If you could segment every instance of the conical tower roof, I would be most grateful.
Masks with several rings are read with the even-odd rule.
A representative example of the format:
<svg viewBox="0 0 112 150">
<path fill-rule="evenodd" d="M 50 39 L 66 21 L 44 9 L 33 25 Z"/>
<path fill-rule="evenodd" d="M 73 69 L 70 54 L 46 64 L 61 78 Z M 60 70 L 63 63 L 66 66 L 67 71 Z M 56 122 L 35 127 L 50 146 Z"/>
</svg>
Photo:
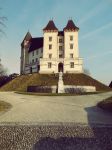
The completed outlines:
<svg viewBox="0 0 112 150">
<path fill-rule="evenodd" d="M 55 25 L 53 21 L 54 20 L 50 20 L 47 25 L 43 30 L 44 31 L 51 31 L 49 30 L 54 31 L 58 31 L 58 29 Z"/>
<path fill-rule="evenodd" d="M 65 28 L 64 27 L 64 31 L 69 30 L 79 30 L 79 28 L 74 24 L 73 20 L 68 20 L 68 22 Z"/>
<path fill-rule="evenodd" d="M 31 33 L 28 31 L 23 40 L 21 44 L 22 47 L 24 44 L 24 40 L 28 40 L 28 42 L 31 38 L 32 39 Z"/>
</svg>

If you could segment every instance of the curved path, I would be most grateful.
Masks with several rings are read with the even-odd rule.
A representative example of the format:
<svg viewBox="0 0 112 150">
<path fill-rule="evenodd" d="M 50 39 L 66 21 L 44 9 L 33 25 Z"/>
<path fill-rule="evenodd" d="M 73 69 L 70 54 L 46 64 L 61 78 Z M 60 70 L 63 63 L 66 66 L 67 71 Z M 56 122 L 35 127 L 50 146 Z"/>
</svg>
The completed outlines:
<svg viewBox="0 0 112 150">
<path fill-rule="evenodd" d="M 13 107 L 8 111 L 0 114 L 0 124 L 13 123 L 27 124 L 32 123 L 30 124 L 45 123 L 58 123 L 59 122 L 64 123 L 64 122 L 71 123 L 69 122 L 78 123 L 85 123 L 90 124 L 94 123 L 107 124 L 112 124 L 112 114 L 110 113 L 105 112 L 99 108 L 96 107 L 96 103 L 110 96 L 112 96 L 112 92 L 104 93 L 93 95 L 73 96 L 39 96 L 25 95 L 17 94 L 13 92 L 0 92 L 0 100 L 10 103 Z"/>
</svg>

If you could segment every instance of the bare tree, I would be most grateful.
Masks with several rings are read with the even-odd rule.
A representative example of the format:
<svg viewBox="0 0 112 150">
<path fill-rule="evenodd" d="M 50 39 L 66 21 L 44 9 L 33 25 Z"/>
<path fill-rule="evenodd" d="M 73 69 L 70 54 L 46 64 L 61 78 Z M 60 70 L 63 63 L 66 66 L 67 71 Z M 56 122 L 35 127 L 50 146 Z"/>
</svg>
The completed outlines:
<svg viewBox="0 0 112 150">
<path fill-rule="evenodd" d="M 1 13 L 0 15 L 0 32 L 3 36 L 4 34 L 5 36 L 4 27 L 6 27 L 5 22 L 7 19 L 5 16 L 1 16 Z M 3 8 L 0 8 L 0 13 L 2 9 Z"/>
<path fill-rule="evenodd" d="M 0 76 L 8 75 L 7 74 L 7 69 L 5 68 L 4 67 L 1 63 L 1 58 L 0 61 Z"/>
</svg>

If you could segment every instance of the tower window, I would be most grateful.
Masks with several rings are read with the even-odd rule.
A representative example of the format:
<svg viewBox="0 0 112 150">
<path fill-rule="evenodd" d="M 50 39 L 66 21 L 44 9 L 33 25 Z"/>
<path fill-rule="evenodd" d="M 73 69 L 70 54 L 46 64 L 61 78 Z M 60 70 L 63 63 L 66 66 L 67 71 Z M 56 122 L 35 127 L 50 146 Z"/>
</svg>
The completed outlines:
<svg viewBox="0 0 112 150">
<path fill-rule="evenodd" d="M 49 41 L 52 41 L 52 37 L 49 37 Z"/>
<path fill-rule="evenodd" d="M 70 68 L 74 68 L 74 62 L 70 62 Z"/>
<path fill-rule="evenodd" d="M 73 41 L 73 36 L 70 36 L 70 41 Z"/>
<path fill-rule="evenodd" d="M 52 67 L 52 63 L 50 61 L 48 64 L 48 68 L 51 68 Z"/>
<path fill-rule="evenodd" d="M 64 42 L 63 41 L 60 37 L 59 42 L 60 43 Z"/>
<path fill-rule="evenodd" d="M 70 56 L 70 58 L 73 58 L 73 53 L 71 53 Z"/>
<path fill-rule="evenodd" d="M 49 48 L 50 49 L 52 49 L 52 45 L 50 43 Z"/>
<path fill-rule="evenodd" d="M 51 59 L 52 58 L 52 54 L 49 54 L 49 58 Z"/>
<path fill-rule="evenodd" d="M 59 58 L 63 58 L 63 55 L 61 54 L 59 54 Z"/>
<path fill-rule="evenodd" d="M 70 44 L 70 49 L 73 49 L 73 44 Z"/>
<path fill-rule="evenodd" d="M 32 63 L 34 63 L 34 59 L 32 59 Z"/>
<path fill-rule="evenodd" d="M 62 50 L 62 46 L 59 46 L 59 50 Z"/>
</svg>

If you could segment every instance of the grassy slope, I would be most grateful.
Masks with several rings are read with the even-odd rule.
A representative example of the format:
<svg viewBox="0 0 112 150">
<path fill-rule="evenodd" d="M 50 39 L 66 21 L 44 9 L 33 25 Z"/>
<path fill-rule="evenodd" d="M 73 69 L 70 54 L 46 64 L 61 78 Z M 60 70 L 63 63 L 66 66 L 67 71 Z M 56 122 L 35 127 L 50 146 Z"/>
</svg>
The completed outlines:
<svg viewBox="0 0 112 150">
<path fill-rule="evenodd" d="M 98 103 L 97 106 L 105 110 L 110 111 L 112 112 L 112 96 Z"/>
<path fill-rule="evenodd" d="M 0 88 L 0 91 L 26 91 L 27 87 L 27 86 L 32 85 L 57 85 L 58 81 L 58 76 L 47 74 L 39 74 L 35 73 L 31 75 L 23 75 L 18 77 L 7 84 Z"/>
<path fill-rule="evenodd" d="M 8 103 L 3 101 L 0 101 L 0 113 L 1 111 L 5 111 L 10 108 L 11 108 L 11 104 Z"/>
<path fill-rule="evenodd" d="M 103 91 L 108 90 L 106 91 L 111 90 L 109 87 L 96 80 L 89 76 L 84 74 L 64 74 L 63 81 L 64 79 L 64 84 L 67 85 L 84 85 L 91 86 L 95 86 L 97 91 Z"/>
<path fill-rule="evenodd" d="M 57 85 L 58 83 L 58 75 L 52 74 L 41 74 L 35 73 L 31 75 L 23 75 L 18 77 L 11 81 L 7 84 L 0 88 L 0 91 L 24 91 L 22 92 L 26 91 L 27 87 L 27 86 L 31 85 L 29 86 L 38 85 Z M 110 88 L 94 79 L 89 76 L 88 76 L 84 74 L 64 74 L 63 78 L 65 86 L 66 85 L 85 85 L 96 86 L 97 91 L 101 91 L 110 90 Z"/>
</svg>

